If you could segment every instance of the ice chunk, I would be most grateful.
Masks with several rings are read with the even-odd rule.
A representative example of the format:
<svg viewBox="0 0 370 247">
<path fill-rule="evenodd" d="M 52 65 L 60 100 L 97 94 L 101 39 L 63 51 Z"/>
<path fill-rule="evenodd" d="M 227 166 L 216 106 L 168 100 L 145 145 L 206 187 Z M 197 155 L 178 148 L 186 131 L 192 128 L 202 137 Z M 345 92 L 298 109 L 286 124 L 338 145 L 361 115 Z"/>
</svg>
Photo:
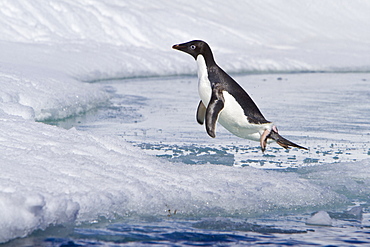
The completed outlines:
<svg viewBox="0 0 370 247">
<path fill-rule="evenodd" d="M 320 211 L 316 213 L 311 217 L 312 218 L 307 219 L 306 224 L 309 225 L 327 226 L 332 226 L 332 220 L 328 213 L 325 211 Z"/>
</svg>

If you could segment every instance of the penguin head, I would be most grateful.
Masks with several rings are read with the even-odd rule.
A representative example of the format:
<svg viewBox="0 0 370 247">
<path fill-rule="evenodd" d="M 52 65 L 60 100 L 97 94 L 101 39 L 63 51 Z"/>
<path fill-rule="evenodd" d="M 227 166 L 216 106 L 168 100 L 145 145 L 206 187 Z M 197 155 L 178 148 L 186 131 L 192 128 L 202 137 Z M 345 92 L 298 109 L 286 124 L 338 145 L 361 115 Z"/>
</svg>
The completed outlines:
<svg viewBox="0 0 370 247">
<path fill-rule="evenodd" d="M 199 40 L 194 40 L 185 43 L 173 45 L 172 48 L 175 49 L 182 51 L 191 55 L 192 55 L 196 60 L 198 55 L 202 55 L 205 57 L 213 57 L 211 50 L 207 43 L 203 41 Z"/>
</svg>

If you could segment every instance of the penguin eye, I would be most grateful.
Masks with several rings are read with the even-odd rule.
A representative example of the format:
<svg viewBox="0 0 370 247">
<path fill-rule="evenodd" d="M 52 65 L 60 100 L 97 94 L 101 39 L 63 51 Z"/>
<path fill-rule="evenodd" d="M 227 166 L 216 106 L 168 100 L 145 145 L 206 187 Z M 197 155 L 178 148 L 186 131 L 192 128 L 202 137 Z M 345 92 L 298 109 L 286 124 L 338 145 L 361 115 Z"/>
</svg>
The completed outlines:
<svg viewBox="0 0 370 247">
<path fill-rule="evenodd" d="M 193 51 L 194 49 L 195 51 L 196 47 L 195 45 L 191 45 L 190 47 Z"/>
</svg>

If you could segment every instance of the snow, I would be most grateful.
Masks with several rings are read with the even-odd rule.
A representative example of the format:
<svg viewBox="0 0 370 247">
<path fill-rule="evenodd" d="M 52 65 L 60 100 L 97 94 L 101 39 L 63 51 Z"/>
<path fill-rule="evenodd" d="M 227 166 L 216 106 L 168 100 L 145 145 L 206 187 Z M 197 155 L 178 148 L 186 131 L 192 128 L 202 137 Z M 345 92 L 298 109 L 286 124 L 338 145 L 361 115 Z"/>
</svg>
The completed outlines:
<svg viewBox="0 0 370 247">
<path fill-rule="evenodd" d="M 85 83 L 79 83 L 74 79 L 67 75 L 63 74 L 59 71 L 50 71 L 43 68 L 32 68 L 32 70 L 26 66 L 17 65 L 17 69 L 4 66 L 0 67 L 5 71 L 0 72 L 1 87 L 0 98 L 0 110 L 10 115 L 15 115 L 20 116 L 26 119 L 33 119 L 39 121 L 44 121 L 50 119 L 58 119 L 85 112 L 107 102 L 110 96 L 102 90 L 98 86 Z"/>
<path fill-rule="evenodd" d="M 100 216 L 111 218 L 117 215 L 166 215 L 169 206 L 184 215 L 236 215 L 255 215 L 277 210 L 304 210 L 348 203 L 348 197 L 344 196 L 339 183 L 326 171 L 318 174 L 327 177 L 315 183 L 296 174 L 259 170 L 247 167 L 235 167 L 207 165 L 197 166 L 174 164 L 147 154 L 116 136 L 92 134 L 74 129 L 67 130 L 37 122 L 66 118 L 88 111 L 106 103 L 112 97 L 95 81 L 118 78 L 195 74 L 196 67 L 191 58 L 170 49 L 173 44 L 195 39 L 204 39 L 217 53 L 217 61 L 227 72 L 328 71 L 370 71 L 369 50 L 370 34 L 368 30 L 370 3 L 365 1 L 312 1 L 308 2 L 286 1 L 216 1 L 133 1 L 66 0 L 52 1 L 3 0 L 0 5 L 0 151 L 2 175 L 0 179 L 0 243 L 25 236 L 38 229 L 44 229 L 50 225 L 66 224 L 96 220 Z M 356 172 L 350 165 L 340 167 L 349 174 L 345 181 L 353 178 L 368 182 L 367 172 L 357 176 L 358 170 L 368 169 L 369 160 L 356 163 Z M 362 190 L 356 182 L 349 187 L 356 193 Z M 332 181 L 337 189 L 329 189 Z"/>
<path fill-rule="evenodd" d="M 5 241 L 15 237 L 22 237 L 37 229 L 45 229 L 48 225 L 67 224 L 76 220 L 80 222 L 91 221 L 101 216 L 111 218 L 117 215 L 165 215 L 168 207 L 177 210 L 178 214 L 187 215 L 217 215 L 221 213 L 231 215 L 240 214 L 251 215 L 265 213 L 274 209 L 285 210 L 294 207 L 297 211 L 301 208 L 323 206 L 343 203 L 344 198 L 334 192 L 311 184 L 306 179 L 300 179 L 297 175 L 243 168 L 232 168 L 225 166 L 206 165 L 202 166 L 190 166 L 183 164 L 174 164 L 148 155 L 118 138 L 91 135 L 73 129 L 67 130 L 38 123 L 18 117 L 1 118 L 0 128 L 8 131 L 0 133 L 2 164 L 2 176 L 0 180 L 1 196 L 0 225 L 0 240 Z"/>
</svg>

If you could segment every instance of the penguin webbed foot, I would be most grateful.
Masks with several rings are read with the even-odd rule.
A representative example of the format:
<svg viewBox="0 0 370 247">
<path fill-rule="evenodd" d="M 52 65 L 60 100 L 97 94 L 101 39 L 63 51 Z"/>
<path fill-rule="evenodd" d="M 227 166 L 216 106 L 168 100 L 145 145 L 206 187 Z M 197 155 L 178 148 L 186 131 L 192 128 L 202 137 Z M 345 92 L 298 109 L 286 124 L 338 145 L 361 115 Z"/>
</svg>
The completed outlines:
<svg viewBox="0 0 370 247">
<path fill-rule="evenodd" d="M 262 152 L 264 153 L 264 152 L 266 148 L 267 143 L 267 139 L 271 132 L 271 130 L 266 129 L 263 133 L 260 138 L 260 144 Z"/>
<path fill-rule="evenodd" d="M 279 135 L 276 127 L 274 125 L 273 127 L 270 131 L 266 129 L 261 136 L 260 141 L 262 153 L 263 151 L 263 154 L 266 148 L 268 138 L 275 140 L 279 145 L 286 149 L 290 149 L 291 147 L 295 147 L 301 149 L 308 150 L 307 148 L 303 147 L 292 142 Z"/>
</svg>

